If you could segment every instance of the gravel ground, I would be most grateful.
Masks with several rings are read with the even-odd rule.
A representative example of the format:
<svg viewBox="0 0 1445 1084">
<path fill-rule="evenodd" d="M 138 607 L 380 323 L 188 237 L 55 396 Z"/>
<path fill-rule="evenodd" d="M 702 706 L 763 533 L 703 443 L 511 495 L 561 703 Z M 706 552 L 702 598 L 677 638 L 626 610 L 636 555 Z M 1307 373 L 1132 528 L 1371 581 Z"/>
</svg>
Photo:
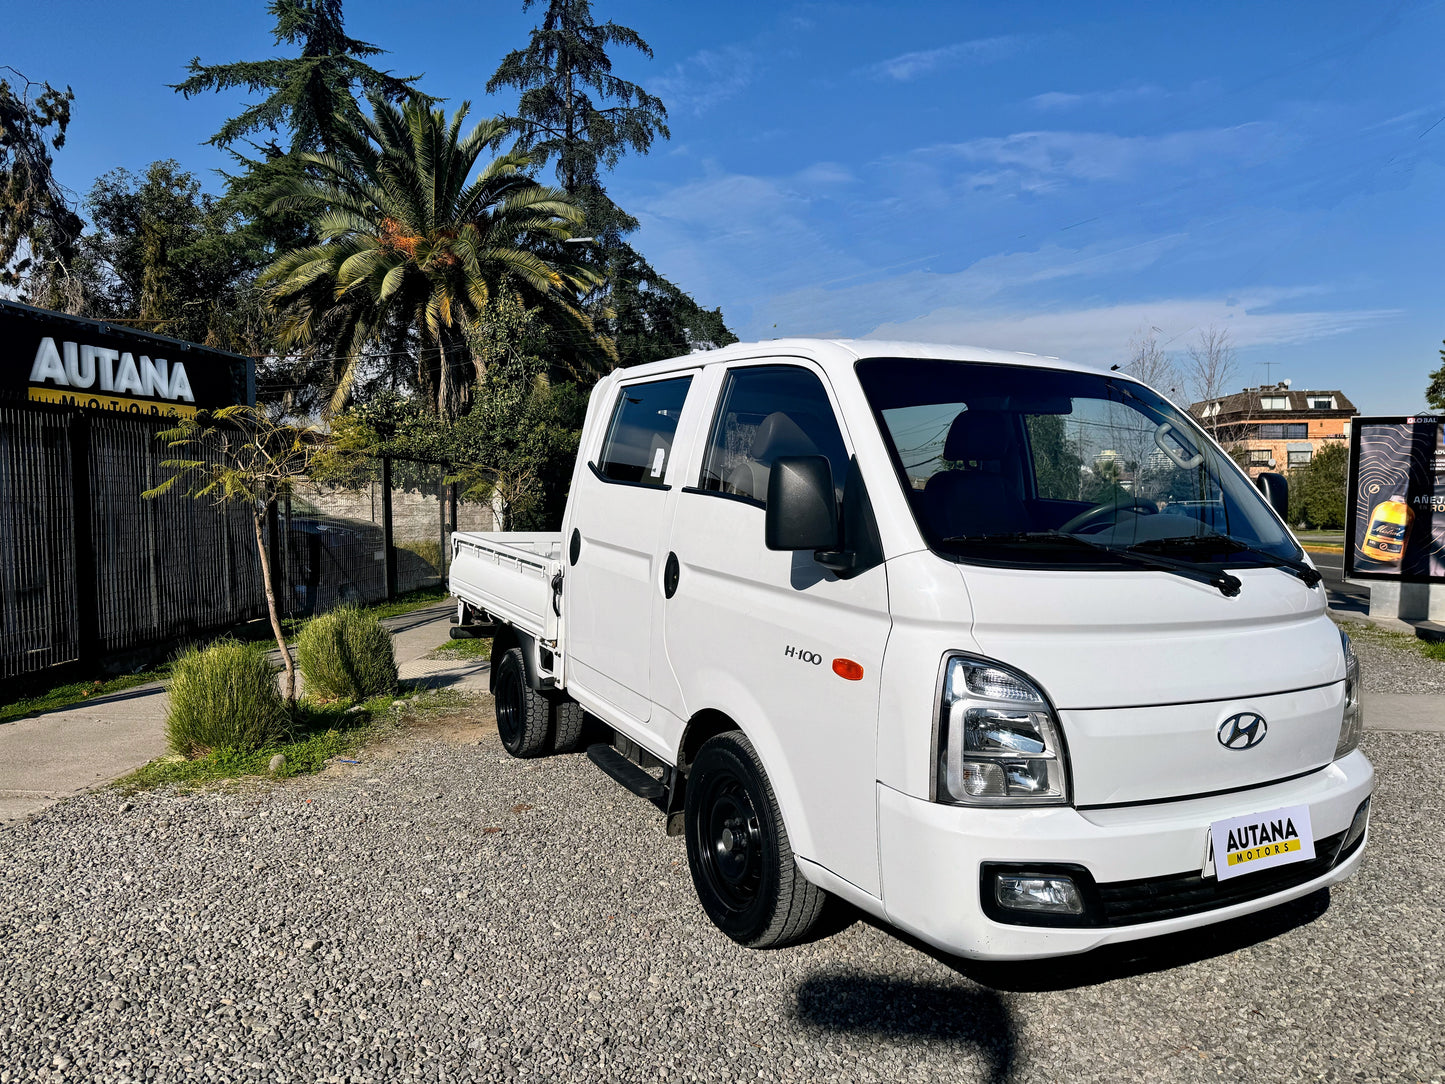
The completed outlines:
<svg viewBox="0 0 1445 1084">
<path fill-rule="evenodd" d="M 222 796 L 94 794 L 68 801 L 0 835 L 0 1081 L 738 1080 L 955 1081 L 1436 1081 L 1445 1079 L 1445 841 L 1445 736 L 1367 734 L 1380 777 L 1370 849 L 1361 875 L 1325 895 L 1205 933 L 1087 958 L 988 968 L 939 958 L 849 912 L 823 938 L 785 951 L 747 952 L 712 929 L 694 901 L 681 840 L 666 838 L 655 810 L 616 787 L 579 755 L 524 763 L 506 758 L 491 727 L 452 723 L 452 729 L 412 734 L 358 768 Z"/>
<path fill-rule="evenodd" d="M 1426 657 L 1412 647 L 1397 642 L 1401 638 L 1377 631 L 1362 622 L 1340 622 L 1342 628 L 1351 635 L 1352 644 L 1360 661 L 1363 686 L 1366 692 L 1445 695 L 1445 662 Z"/>
</svg>

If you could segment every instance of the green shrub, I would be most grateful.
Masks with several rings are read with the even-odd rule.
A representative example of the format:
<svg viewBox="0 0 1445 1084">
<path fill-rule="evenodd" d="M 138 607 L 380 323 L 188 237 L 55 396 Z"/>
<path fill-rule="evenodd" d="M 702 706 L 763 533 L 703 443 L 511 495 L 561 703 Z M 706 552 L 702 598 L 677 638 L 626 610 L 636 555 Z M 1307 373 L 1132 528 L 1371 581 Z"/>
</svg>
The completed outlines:
<svg viewBox="0 0 1445 1084">
<path fill-rule="evenodd" d="M 208 647 L 188 649 L 177 658 L 168 686 L 167 738 L 172 751 L 190 759 L 218 749 L 252 749 L 281 739 L 287 732 L 290 718 L 274 672 L 261 647 L 224 639 Z"/>
<path fill-rule="evenodd" d="M 351 607 L 343 607 L 308 621 L 298 638 L 297 657 L 310 696 L 363 700 L 395 689 L 398 676 L 391 636 L 376 618 Z"/>
<path fill-rule="evenodd" d="M 421 540 L 396 543 L 395 549 L 400 550 L 405 550 L 416 556 L 432 570 L 439 574 L 444 572 L 443 561 L 443 550 L 439 540 Z"/>
</svg>

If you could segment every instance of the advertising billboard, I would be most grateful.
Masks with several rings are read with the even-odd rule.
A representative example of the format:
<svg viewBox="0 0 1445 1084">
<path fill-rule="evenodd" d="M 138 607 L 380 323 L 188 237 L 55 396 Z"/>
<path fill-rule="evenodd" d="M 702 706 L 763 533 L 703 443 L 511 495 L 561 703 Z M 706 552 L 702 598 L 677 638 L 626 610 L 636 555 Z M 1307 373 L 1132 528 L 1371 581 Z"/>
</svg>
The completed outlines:
<svg viewBox="0 0 1445 1084">
<path fill-rule="evenodd" d="M 1351 429 L 1345 558 L 1347 577 L 1418 583 L 1445 582 L 1445 417 L 1427 416 L 1354 419 Z"/>
<path fill-rule="evenodd" d="M 254 363 L 249 358 L 115 325 L 0 301 L 0 396 L 59 405 L 163 417 L 192 416 L 198 410 L 254 402 Z"/>
</svg>

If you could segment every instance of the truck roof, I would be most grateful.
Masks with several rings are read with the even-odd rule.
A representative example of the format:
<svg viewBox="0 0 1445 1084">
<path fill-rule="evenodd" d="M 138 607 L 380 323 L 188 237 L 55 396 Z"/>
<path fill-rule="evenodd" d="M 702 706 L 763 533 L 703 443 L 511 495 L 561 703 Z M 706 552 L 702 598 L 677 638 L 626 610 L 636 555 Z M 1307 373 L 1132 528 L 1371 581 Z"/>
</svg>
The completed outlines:
<svg viewBox="0 0 1445 1084">
<path fill-rule="evenodd" d="M 642 376 L 757 357 L 780 356 L 800 356 L 814 360 L 826 368 L 836 365 L 850 366 L 856 360 L 875 357 L 900 358 L 925 358 L 1031 366 L 1094 373 L 1106 373 L 1099 368 L 1067 361 L 1054 356 L 962 345 L 922 342 L 857 339 L 779 338 L 756 342 L 736 343 L 714 350 L 707 350 L 614 371 L 617 376 Z"/>
</svg>

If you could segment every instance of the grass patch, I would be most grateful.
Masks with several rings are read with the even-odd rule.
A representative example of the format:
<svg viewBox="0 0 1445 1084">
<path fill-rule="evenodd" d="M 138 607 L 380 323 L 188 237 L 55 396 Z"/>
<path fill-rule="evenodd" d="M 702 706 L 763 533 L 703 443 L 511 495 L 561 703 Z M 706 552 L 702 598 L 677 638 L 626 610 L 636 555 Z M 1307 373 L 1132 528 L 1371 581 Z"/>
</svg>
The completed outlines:
<svg viewBox="0 0 1445 1084">
<path fill-rule="evenodd" d="M 359 608 L 362 614 L 380 619 L 397 616 L 450 599 L 449 589 L 444 585 L 437 585 L 404 593 L 392 601 L 379 603 Z"/>
<path fill-rule="evenodd" d="M 433 659 L 470 661 L 491 659 L 492 639 L 487 637 L 449 640 L 428 653 L 427 657 Z"/>
<path fill-rule="evenodd" d="M 463 694 L 448 690 L 421 694 L 410 700 L 417 690 L 406 687 L 401 695 L 408 697 L 403 708 L 396 709 L 391 694 L 374 698 L 349 711 L 345 704 L 299 701 L 289 737 L 249 751 L 222 747 L 194 760 L 172 755 L 157 759 L 112 784 L 125 794 L 170 785 L 185 793 L 227 781 L 251 777 L 278 779 L 316 773 L 335 757 L 353 757 L 368 743 L 384 736 L 400 725 L 459 709 L 468 701 Z M 285 763 L 275 774 L 268 769 L 272 757 L 278 753 L 286 757 Z"/>
<path fill-rule="evenodd" d="M 415 541 L 405 541 L 396 543 L 395 549 L 408 551 L 417 557 L 438 574 L 443 574 L 443 551 L 440 541 L 436 539 Z"/>
<path fill-rule="evenodd" d="M 78 681 L 55 686 L 0 705 L 0 724 L 30 715 L 69 707 L 106 695 L 164 679 L 169 675 L 171 667 L 167 664 L 160 667 L 106 680 Z"/>
<path fill-rule="evenodd" d="M 1433 642 L 1424 640 L 1412 635 L 1382 628 L 1368 622 L 1342 622 L 1335 623 L 1349 634 L 1353 641 L 1412 652 L 1434 661 L 1445 662 L 1445 642 Z"/>
</svg>

